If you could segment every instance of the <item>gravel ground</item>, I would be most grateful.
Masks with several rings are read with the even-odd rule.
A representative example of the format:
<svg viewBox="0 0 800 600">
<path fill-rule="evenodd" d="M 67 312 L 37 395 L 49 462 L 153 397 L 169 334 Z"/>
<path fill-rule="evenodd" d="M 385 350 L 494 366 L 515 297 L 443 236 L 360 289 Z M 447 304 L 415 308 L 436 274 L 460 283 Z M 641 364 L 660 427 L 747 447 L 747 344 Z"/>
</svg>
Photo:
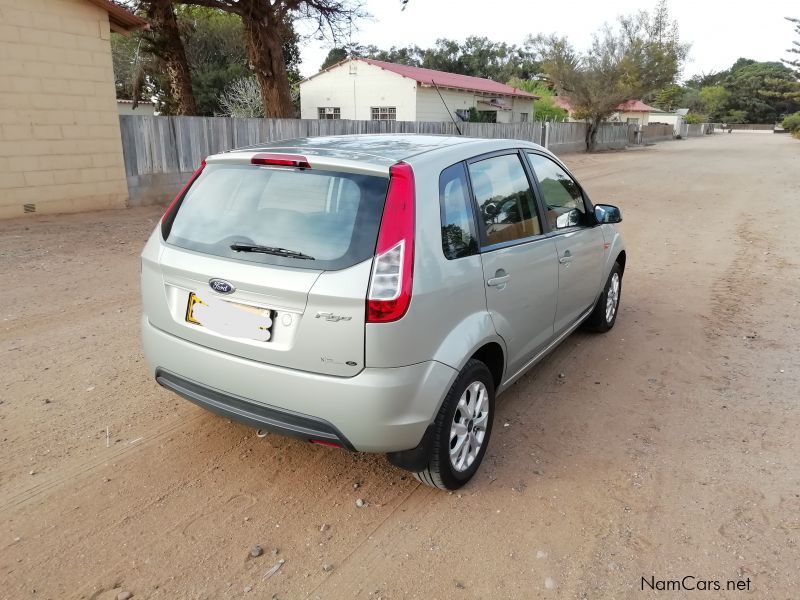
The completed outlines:
<svg viewBox="0 0 800 600">
<path fill-rule="evenodd" d="M 155 208 L 0 221 L 0 361 L 0 598 L 240 598 L 632 598 L 655 593 L 644 582 L 719 580 L 722 588 L 703 597 L 793 599 L 800 588 L 800 473 L 797 432 L 800 428 L 800 261 L 797 257 L 800 144 L 786 136 L 741 133 L 666 143 L 635 151 L 566 157 L 594 199 L 621 205 L 629 256 L 618 326 L 605 336 L 575 333 L 501 398 L 491 445 L 478 477 L 459 493 L 449 495 L 425 487 L 378 456 L 353 454 L 272 436 L 258 440 L 253 430 L 214 416 L 157 387 L 144 367 L 139 338 L 138 253 L 161 213 Z M 750 586 L 748 591 L 725 592 L 728 580 Z M 672 591 L 660 596 L 683 598 L 689 593 Z"/>
</svg>

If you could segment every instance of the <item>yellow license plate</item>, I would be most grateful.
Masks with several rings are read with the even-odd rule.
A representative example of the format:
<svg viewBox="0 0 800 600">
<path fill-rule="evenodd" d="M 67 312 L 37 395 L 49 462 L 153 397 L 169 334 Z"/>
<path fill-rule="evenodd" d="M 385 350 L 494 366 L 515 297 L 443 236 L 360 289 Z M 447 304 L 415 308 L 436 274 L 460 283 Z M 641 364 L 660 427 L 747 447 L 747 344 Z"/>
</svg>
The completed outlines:
<svg viewBox="0 0 800 600">
<path fill-rule="evenodd" d="M 273 311 L 268 309 L 235 303 L 212 298 L 207 302 L 193 292 L 189 292 L 185 318 L 187 322 L 195 325 L 208 327 L 218 333 L 264 341 L 269 341 L 271 334 Z M 225 323 L 220 323 L 218 319 L 210 319 L 219 309 L 224 309 L 223 313 L 242 315 L 234 319 L 240 326 L 230 329 L 230 319 Z M 209 322 L 204 323 L 205 318 L 198 318 L 197 312 L 203 312 L 208 316 Z M 198 305 L 204 307 L 204 311 L 199 311 Z M 245 318 L 245 314 L 252 315 Z"/>
</svg>

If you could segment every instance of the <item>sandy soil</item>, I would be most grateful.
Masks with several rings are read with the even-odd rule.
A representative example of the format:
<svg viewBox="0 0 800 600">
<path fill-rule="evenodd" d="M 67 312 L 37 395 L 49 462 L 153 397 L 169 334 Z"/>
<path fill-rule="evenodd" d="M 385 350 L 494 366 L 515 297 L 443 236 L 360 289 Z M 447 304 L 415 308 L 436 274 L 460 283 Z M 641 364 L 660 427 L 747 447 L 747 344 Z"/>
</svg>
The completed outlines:
<svg viewBox="0 0 800 600">
<path fill-rule="evenodd" d="M 750 580 L 749 592 L 662 592 L 658 596 L 791 599 L 800 595 L 800 441 L 800 261 L 797 257 L 800 144 L 787 136 L 744 134 L 673 142 L 630 152 L 566 157 L 594 199 L 621 205 L 629 253 L 621 311 L 615 330 L 604 336 L 576 333 L 501 398 L 492 442 L 481 472 L 461 493 L 449 495 L 423 486 L 378 456 L 352 454 L 276 437 L 257 439 L 252 429 L 220 419 L 160 389 L 144 370 L 139 338 L 138 253 L 161 213 L 156 208 L 0 221 L 0 374 L 0 598 L 113 598 L 124 589 L 141 598 L 631 598 L 657 594 L 642 585 L 642 577 L 671 581 L 689 575 L 705 580 Z M 247 555 L 255 543 L 266 549 L 260 558 Z M 285 561 L 275 575 L 265 576 L 280 558 Z"/>
</svg>

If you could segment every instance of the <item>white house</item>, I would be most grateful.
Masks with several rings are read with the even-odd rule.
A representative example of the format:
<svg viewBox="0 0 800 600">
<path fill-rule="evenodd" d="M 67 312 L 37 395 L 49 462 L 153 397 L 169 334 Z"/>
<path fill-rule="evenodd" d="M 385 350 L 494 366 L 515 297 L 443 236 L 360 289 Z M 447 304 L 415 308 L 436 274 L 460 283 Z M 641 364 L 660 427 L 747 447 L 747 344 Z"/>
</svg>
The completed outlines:
<svg viewBox="0 0 800 600">
<path fill-rule="evenodd" d="M 676 134 L 680 133 L 686 116 L 689 112 L 689 108 L 680 108 L 673 112 L 664 112 L 658 111 L 650 113 L 649 122 L 652 123 L 660 123 L 672 125 Z"/>
<path fill-rule="evenodd" d="M 641 100 L 632 99 L 621 103 L 616 107 L 617 111 L 610 116 L 606 121 L 613 122 L 620 122 L 634 124 L 641 126 L 647 125 L 650 121 L 652 114 L 660 111 L 642 102 Z M 553 99 L 555 105 L 567 111 L 569 121 L 580 121 L 574 117 L 574 108 L 572 102 L 567 98 L 563 96 L 555 96 Z"/>
<path fill-rule="evenodd" d="M 465 120 L 471 107 L 482 113 L 487 120 L 502 123 L 532 121 L 534 95 L 501 83 L 486 79 L 363 58 L 356 58 L 343 61 L 314 75 L 300 83 L 301 119 L 341 119 L 419 121 L 449 121 L 453 118 Z"/>
</svg>

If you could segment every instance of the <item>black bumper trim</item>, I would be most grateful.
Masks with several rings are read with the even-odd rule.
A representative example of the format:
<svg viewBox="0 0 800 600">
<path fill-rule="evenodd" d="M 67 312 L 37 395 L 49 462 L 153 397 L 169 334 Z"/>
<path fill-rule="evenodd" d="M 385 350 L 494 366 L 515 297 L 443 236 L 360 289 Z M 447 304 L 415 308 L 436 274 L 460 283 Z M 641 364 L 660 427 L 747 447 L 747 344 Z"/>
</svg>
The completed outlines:
<svg viewBox="0 0 800 600">
<path fill-rule="evenodd" d="M 163 369 L 156 369 L 156 380 L 160 385 L 186 399 L 210 411 L 235 421 L 282 435 L 307 440 L 317 440 L 335 443 L 349 450 L 355 450 L 351 443 L 330 423 L 322 419 L 283 409 L 255 403 L 244 398 L 225 393 L 184 378 Z"/>
</svg>

